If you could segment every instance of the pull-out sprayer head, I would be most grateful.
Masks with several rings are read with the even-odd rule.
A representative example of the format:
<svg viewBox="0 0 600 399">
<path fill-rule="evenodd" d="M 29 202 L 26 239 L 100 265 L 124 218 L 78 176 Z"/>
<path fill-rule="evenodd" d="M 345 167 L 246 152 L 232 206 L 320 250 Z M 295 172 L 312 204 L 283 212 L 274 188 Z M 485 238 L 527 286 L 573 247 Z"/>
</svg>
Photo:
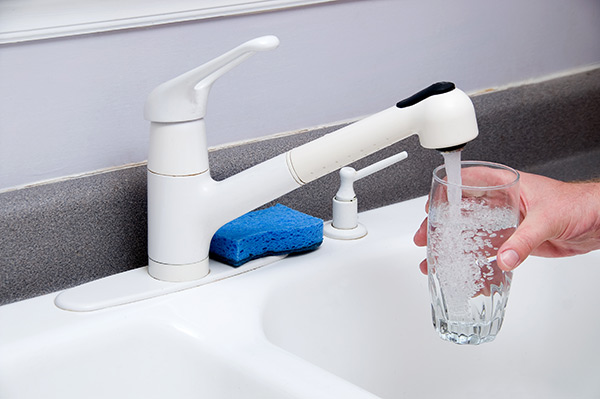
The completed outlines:
<svg viewBox="0 0 600 399">
<path fill-rule="evenodd" d="M 401 109 L 413 109 L 419 116 L 420 123 L 419 136 L 421 145 L 426 148 L 439 150 L 444 152 L 460 150 L 470 141 L 478 135 L 478 128 L 473 105 L 469 97 L 451 82 L 438 82 L 397 103 L 397 107 Z"/>
</svg>

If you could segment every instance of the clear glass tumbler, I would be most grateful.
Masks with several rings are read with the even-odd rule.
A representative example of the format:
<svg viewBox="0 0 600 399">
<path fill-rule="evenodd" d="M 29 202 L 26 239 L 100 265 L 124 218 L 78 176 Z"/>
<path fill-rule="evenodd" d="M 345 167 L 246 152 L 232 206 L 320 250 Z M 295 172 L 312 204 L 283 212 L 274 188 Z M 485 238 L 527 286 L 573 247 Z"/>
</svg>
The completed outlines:
<svg viewBox="0 0 600 399">
<path fill-rule="evenodd" d="M 441 338 L 459 344 L 477 344 L 492 341 L 500 330 L 503 320 L 512 278 L 512 272 L 504 272 L 497 265 L 496 258 L 498 249 L 516 229 L 519 221 L 519 173 L 513 169 L 496 163 L 476 161 L 464 161 L 460 163 L 443 165 L 434 170 L 429 202 L 427 258 L 428 262 L 428 274 L 433 323 Z"/>
</svg>

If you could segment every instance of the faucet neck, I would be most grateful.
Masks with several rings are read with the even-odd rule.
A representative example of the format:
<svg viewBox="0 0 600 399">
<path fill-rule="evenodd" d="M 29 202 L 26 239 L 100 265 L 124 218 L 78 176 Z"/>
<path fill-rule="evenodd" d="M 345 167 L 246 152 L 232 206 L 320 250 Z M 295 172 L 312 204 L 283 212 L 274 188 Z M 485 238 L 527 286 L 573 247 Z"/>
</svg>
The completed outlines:
<svg viewBox="0 0 600 399">
<path fill-rule="evenodd" d="M 148 239 L 149 273 L 157 279 L 169 281 L 185 281 L 200 278 L 208 273 L 208 258 L 211 239 L 214 234 L 222 225 L 251 210 L 299 187 L 290 172 L 287 161 L 287 154 L 282 154 L 241 172 L 222 181 L 214 181 L 208 172 L 189 176 L 173 176 L 148 172 Z"/>
</svg>

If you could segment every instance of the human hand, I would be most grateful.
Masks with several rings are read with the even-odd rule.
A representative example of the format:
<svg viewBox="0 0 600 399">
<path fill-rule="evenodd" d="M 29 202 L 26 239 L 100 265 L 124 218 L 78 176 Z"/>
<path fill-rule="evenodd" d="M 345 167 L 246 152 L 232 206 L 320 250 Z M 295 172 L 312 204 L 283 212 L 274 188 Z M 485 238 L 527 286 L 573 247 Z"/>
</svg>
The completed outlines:
<svg viewBox="0 0 600 399">
<path fill-rule="evenodd" d="M 531 254 L 544 257 L 561 257 L 586 253 L 600 248 L 600 183 L 566 183 L 537 175 L 521 172 L 520 197 L 520 225 L 513 235 L 498 250 L 498 264 L 501 269 L 508 271 L 517 267 Z M 427 219 L 425 219 L 414 236 L 414 243 L 419 246 L 427 246 Z M 425 259 L 420 265 L 421 272 L 427 274 L 427 263 Z"/>
<path fill-rule="evenodd" d="M 528 173 L 521 173 L 520 202 L 521 223 L 513 235 L 498 250 L 498 264 L 502 270 L 512 270 L 522 263 L 530 254 L 545 257 L 563 257 L 586 253 L 600 248 L 600 183 L 567 183 Z"/>
</svg>

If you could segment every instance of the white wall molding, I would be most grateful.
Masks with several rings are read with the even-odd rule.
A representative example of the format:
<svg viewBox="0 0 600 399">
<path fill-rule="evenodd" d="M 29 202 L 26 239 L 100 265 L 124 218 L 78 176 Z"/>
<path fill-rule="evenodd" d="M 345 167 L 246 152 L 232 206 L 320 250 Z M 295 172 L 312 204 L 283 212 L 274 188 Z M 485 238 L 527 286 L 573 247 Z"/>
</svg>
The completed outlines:
<svg viewBox="0 0 600 399">
<path fill-rule="evenodd" d="M 0 44 L 12 43 L 93 33 L 149 26 L 202 19 L 261 12 L 327 2 L 338 0 L 171 0 L 30 0 L 2 0 L 0 4 Z"/>
</svg>

